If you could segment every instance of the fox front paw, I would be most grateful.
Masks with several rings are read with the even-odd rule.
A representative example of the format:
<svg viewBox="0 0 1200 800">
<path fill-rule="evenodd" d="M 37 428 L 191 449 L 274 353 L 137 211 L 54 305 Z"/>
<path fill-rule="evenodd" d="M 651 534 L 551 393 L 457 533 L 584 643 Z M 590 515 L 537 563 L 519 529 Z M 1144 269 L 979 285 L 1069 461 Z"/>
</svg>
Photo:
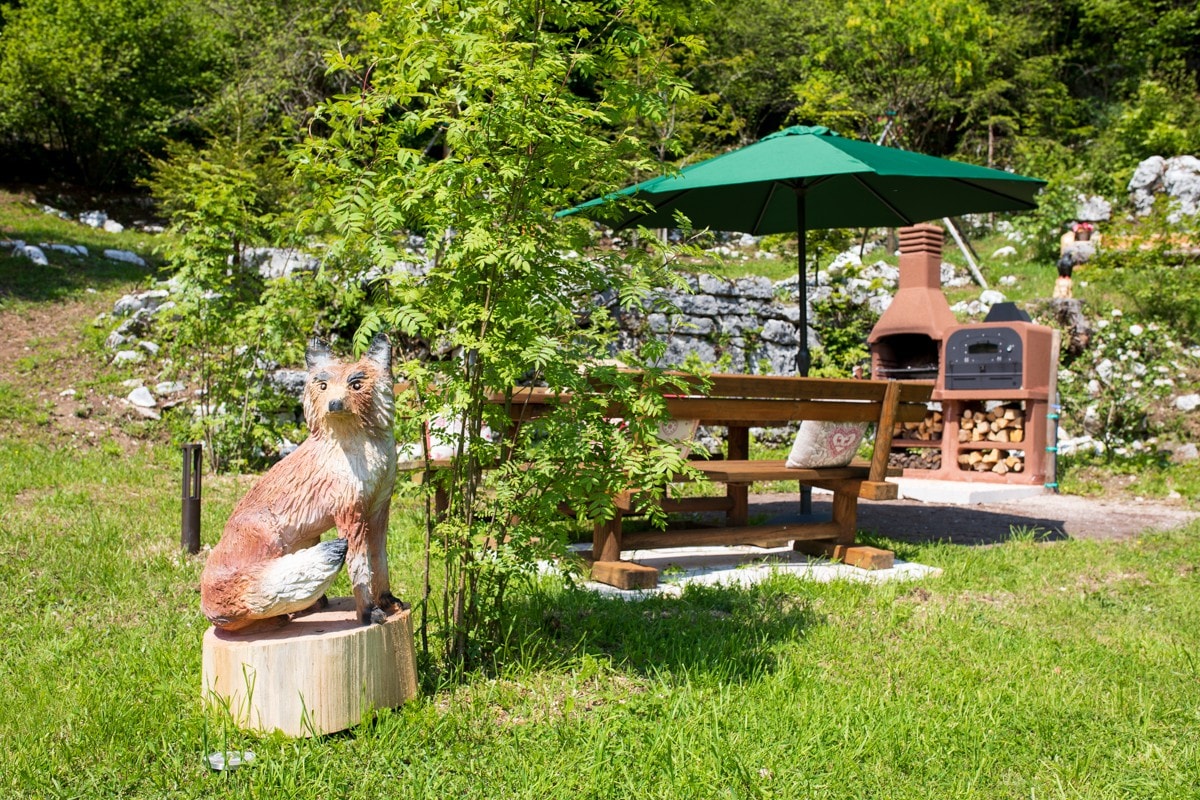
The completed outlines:
<svg viewBox="0 0 1200 800">
<path fill-rule="evenodd" d="M 388 617 L 388 613 L 378 606 L 371 606 L 364 610 L 360 616 L 360 620 L 363 625 L 380 624 L 384 623 Z"/>
</svg>

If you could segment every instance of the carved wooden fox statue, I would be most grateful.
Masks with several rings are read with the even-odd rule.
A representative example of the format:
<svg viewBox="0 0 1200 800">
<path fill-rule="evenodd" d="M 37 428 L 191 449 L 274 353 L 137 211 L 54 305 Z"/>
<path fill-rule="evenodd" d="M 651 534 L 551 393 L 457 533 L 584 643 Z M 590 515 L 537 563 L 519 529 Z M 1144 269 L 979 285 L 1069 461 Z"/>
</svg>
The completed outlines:
<svg viewBox="0 0 1200 800">
<path fill-rule="evenodd" d="M 345 561 L 348 569 L 359 618 L 363 624 L 381 623 L 401 604 L 390 592 L 386 555 L 389 504 L 395 482 L 396 448 L 393 432 L 394 405 L 390 342 L 381 333 L 360 361 L 346 364 L 335 359 L 324 341 L 313 339 L 306 350 L 308 375 L 302 403 L 310 434 L 307 440 L 263 475 L 234 509 L 220 540 L 209 556 L 201 578 L 201 611 L 218 628 L 234 631 L 287 621 L 288 615 L 318 605 Z M 321 534 L 336 526 L 338 538 L 320 543 Z"/>
</svg>

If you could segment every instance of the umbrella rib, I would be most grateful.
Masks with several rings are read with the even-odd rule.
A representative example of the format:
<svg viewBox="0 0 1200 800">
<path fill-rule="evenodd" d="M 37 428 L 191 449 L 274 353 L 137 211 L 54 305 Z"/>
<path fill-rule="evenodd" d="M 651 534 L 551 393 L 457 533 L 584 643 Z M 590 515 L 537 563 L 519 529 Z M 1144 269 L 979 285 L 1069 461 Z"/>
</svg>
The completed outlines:
<svg viewBox="0 0 1200 800">
<path fill-rule="evenodd" d="M 907 225 L 912 225 L 915 221 L 880 194 L 877 190 L 862 179 L 859 174 L 852 174 L 851 177 L 888 209 Z"/>
<path fill-rule="evenodd" d="M 749 232 L 753 235 L 757 235 L 760 226 L 765 216 L 774 194 L 779 185 L 779 182 L 772 182 L 770 190 L 757 215 L 753 227 Z"/>
</svg>

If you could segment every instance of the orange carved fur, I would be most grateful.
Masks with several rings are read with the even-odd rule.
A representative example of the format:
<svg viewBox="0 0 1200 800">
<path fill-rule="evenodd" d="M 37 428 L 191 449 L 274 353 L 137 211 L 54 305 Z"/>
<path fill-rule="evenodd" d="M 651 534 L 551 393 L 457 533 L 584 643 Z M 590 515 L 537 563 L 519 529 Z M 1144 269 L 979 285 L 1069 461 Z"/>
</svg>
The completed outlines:
<svg viewBox="0 0 1200 800">
<path fill-rule="evenodd" d="M 235 508 L 220 540 L 209 556 L 201 578 L 201 609 L 216 627 L 234 631 L 271 622 L 285 622 L 290 614 L 304 610 L 319 602 L 345 560 L 361 622 L 381 622 L 400 604 L 390 593 L 386 555 L 389 504 L 395 482 L 396 448 L 392 429 L 394 406 L 389 341 L 380 334 L 360 361 L 347 363 L 335 360 L 325 344 L 315 339 L 306 352 L 308 375 L 303 401 L 309 439 L 265 473 Z M 321 534 L 335 527 L 339 538 L 320 543 Z"/>
</svg>

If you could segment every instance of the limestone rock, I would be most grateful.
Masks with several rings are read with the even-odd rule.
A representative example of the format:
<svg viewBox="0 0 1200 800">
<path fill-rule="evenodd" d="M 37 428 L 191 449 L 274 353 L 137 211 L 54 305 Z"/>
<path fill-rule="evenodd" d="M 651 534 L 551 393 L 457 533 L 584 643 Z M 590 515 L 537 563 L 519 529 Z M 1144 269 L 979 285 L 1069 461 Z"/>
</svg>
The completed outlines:
<svg viewBox="0 0 1200 800">
<path fill-rule="evenodd" d="M 138 266 L 145 267 L 146 263 L 144 259 L 135 253 L 126 250 L 110 249 L 105 249 L 103 252 L 104 257 L 112 260 L 135 264 Z"/>
<path fill-rule="evenodd" d="M 134 350 L 120 350 L 115 355 L 111 362 L 112 366 L 117 366 L 140 363 L 145 360 L 145 355 L 141 352 Z"/>
<path fill-rule="evenodd" d="M 1076 219 L 1088 222 L 1099 222 L 1111 220 L 1112 215 L 1112 204 L 1104 198 L 1096 195 L 1080 195 L 1077 199 Z"/>
<path fill-rule="evenodd" d="M 144 408 L 156 408 L 157 402 L 154 396 L 147 387 L 142 386 L 135 389 L 125 398 L 132 405 Z"/>
<path fill-rule="evenodd" d="M 89 210 L 81 213 L 78 218 L 80 222 L 94 228 L 102 228 L 108 220 L 108 216 L 105 212 L 98 210 Z"/>
<path fill-rule="evenodd" d="M 1194 461 L 1200 458 L 1200 451 L 1195 443 L 1190 442 L 1181 445 L 1174 449 L 1171 459 L 1177 463 L 1184 463 Z"/>
<path fill-rule="evenodd" d="M 14 256 L 23 257 L 28 259 L 38 266 L 48 266 L 48 260 L 42 249 L 39 246 L 22 244 L 14 249 Z"/>
<path fill-rule="evenodd" d="M 1193 393 L 1176 397 L 1173 404 L 1176 409 L 1181 411 L 1188 412 L 1194 411 L 1200 407 L 1200 394 Z"/>
<path fill-rule="evenodd" d="M 1145 215 L 1151 211 L 1157 194 L 1165 194 L 1171 201 L 1167 220 L 1176 224 L 1185 216 L 1200 214 L 1200 158 L 1188 154 L 1167 159 L 1160 156 L 1153 156 L 1142 161 L 1136 169 L 1127 187 L 1138 215 Z"/>
<path fill-rule="evenodd" d="M 318 270 L 321 262 L 315 255 L 293 248 L 248 248 L 243 252 L 242 265 L 247 268 L 256 270 L 263 278 L 276 278 L 287 277 L 298 271 L 314 272 Z"/>
</svg>

